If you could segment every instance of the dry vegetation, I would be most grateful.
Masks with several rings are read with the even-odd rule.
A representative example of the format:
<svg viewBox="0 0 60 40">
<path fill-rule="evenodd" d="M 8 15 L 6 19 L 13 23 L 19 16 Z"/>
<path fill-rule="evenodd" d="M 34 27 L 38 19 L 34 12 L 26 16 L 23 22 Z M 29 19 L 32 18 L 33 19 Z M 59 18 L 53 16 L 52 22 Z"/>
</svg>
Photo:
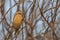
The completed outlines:
<svg viewBox="0 0 60 40">
<path fill-rule="evenodd" d="M 2 24 L 2 30 L 0 30 L 0 40 L 60 40 L 60 0 L 31 0 L 33 1 L 29 0 L 20 0 L 16 1 L 18 0 L 13 0 L 15 4 L 12 6 L 12 0 L 4 0 L 0 0 L 0 25 L 1 23 L 0 27 Z M 22 3 L 22 10 L 20 10 L 22 13 L 23 19 L 23 23 L 21 24 L 19 29 L 17 33 L 16 31 L 17 34 L 15 34 L 15 30 L 14 29 L 12 33 L 11 30 L 12 32 L 11 28 L 12 30 L 12 23 L 13 23 L 11 19 L 12 19 L 13 15 L 11 14 L 13 14 L 13 10 L 12 10 L 16 5 L 17 9 L 16 11 L 21 7 L 19 7 Z M 6 7 L 5 4 L 7 1 L 9 1 L 9 4 L 6 6 L 10 5 L 10 7 L 7 11 L 5 8 Z M 42 30 L 37 29 L 37 27 L 38 27 L 41 26 L 42 28 L 43 29 L 39 28 Z M 41 21 L 43 23 L 41 25 L 37 22 Z M 27 3 L 26 7 L 24 7 L 25 3 L 26 1 Z M 9 17 L 9 19 L 7 18 L 8 14 L 10 14 Z M 29 4 L 30 2 L 31 4 L 30 5 Z M 39 26 L 36 25 L 39 24 Z M 29 6 L 29 7 L 28 8 L 28 4 Z M 40 32 L 37 32 L 38 31 Z"/>
</svg>

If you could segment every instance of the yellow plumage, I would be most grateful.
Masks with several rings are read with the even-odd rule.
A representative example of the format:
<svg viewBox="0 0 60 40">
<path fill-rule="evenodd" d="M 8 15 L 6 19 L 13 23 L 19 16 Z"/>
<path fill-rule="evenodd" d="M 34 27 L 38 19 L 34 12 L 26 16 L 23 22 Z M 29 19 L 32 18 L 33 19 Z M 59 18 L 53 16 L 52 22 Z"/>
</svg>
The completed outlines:
<svg viewBox="0 0 60 40">
<path fill-rule="evenodd" d="M 19 28 L 22 22 L 22 16 L 19 10 L 17 13 L 16 11 L 16 13 L 13 20 L 13 24 L 14 28 L 17 28 L 15 29 Z"/>
</svg>

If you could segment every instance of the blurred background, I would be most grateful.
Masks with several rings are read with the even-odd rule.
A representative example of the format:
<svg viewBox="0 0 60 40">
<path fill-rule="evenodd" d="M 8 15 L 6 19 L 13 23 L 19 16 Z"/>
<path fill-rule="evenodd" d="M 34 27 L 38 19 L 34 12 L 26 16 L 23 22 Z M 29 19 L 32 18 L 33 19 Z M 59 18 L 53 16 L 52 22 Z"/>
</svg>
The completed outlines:
<svg viewBox="0 0 60 40">
<path fill-rule="evenodd" d="M 0 40 L 60 40 L 60 0 L 0 0 Z M 18 9 L 22 12 L 23 20 L 24 18 L 22 25 L 21 23 L 19 30 L 19 34 L 18 32 L 16 36 L 15 34 L 15 31 L 14 31 L 10 34 L 11 29 L 13 24 L 13 20 L 14 16 Z"/>
</svg>

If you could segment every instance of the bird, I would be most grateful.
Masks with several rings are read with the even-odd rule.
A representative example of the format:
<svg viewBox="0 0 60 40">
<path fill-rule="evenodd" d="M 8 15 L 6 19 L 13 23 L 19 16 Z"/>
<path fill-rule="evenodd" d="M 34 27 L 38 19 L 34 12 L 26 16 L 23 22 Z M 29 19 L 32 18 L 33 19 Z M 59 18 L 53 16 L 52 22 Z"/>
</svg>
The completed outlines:
<svg viewBox="0 0 60 40">
<path fill-rule="evenodd" d="M 9 36 L 8 37 L 12 36 L 13 31 L 15 35 L 18 35 L 20 31 L 19 30 L 21 26 L 23 20 L 22 13 L 23 12 L 17 11 L 14 16 L 13 19 L 12 27 L 10 28 L 9 32 Z"/>
<path fill-rule="evenodd" d="M 17 38 L 17 34 L 18 35 L 20 31 L 18 30 L 22 27 L 21 26 L 23 20 L 22 13 L 23 12 L 17 11 L 14 16 L 13 21 L 13 28 L 11 28 L 15 30 L 15 33 L 14 33 Z"/>
<path fill-rule="evenodd" d="M 13 23 L 13 28 L 17 29 L 15 30 L 19 29 L 22 23 L 22 20 L 23 18 L 21 14 L 23 12 L 17 11 L 15 15 L 14 14 Z"/>
</svg>

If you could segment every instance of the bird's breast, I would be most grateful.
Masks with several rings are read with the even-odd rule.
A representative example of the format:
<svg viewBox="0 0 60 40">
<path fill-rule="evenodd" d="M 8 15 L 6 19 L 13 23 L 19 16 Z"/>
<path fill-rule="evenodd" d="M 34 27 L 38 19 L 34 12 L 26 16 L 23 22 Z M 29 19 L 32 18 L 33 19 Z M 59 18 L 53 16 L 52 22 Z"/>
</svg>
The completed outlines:
<svg viewBox="0 0 60 40">
<path fill-rule="evenodd" d="M 14 26 L 18 26 L 21 25 L 22 20 L 22 16 L 18 14 L 16 15 L 15 16 L 13 22 L 14 20 Z"/>
</svg>

